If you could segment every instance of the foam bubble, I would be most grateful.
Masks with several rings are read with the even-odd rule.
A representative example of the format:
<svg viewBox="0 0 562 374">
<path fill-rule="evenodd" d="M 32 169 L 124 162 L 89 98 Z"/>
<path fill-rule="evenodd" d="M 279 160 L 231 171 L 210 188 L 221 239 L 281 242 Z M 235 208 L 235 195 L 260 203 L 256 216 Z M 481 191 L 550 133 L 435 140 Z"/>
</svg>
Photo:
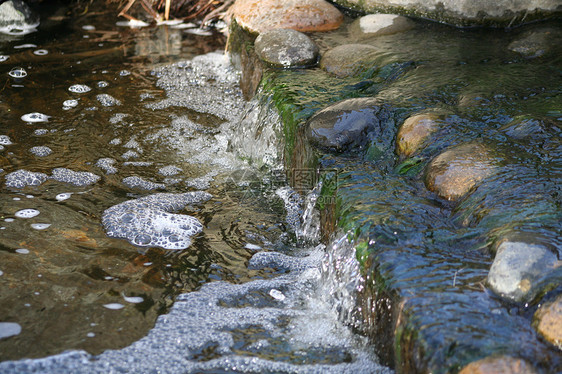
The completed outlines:
<svg viewBox="0 0 562 374">
<path fill-rule="evenodd" d="M 196 218 L 186 215 L 169 213 L 181 209 L 190 204 L 200 203 L 209 199 L 211 195 L 205 192 L 199 191 L 181 194 L 163 193 L 154 194 L 134 200 L 130 200 L 114 206 L 103 212 L 102 221 L 108 236 L 126 239 L 134 245 L 143 246 L 157 246 L 167 249 L 186 249 L 191 243 L 190 237 L 202 231 L 203 227 Z"/>
<path fill-rule="evenodd" d="M 0 55 L 0 63 L 3 62 L 7 61 L 9 58 L 9 56 L 7 55 Z"/>
<path fill-rule="evenodd" d="M 40 56 L 47 55 L 49 53 L 48 50 L 44 49 L 38 49 L 33 52 L 34 54 Z"/>
<path fill-rule="evenodd" d="M 285 296 L 280 290 L 275 289 L 271 289 L 269 292 L 269 295 L 273 298 L 277 300 L 281 301 L 285 300 L 286 297 Z"/>
<path fill-rule="evenodd" d="M 96 98 L 103 106 L 108 107 L 112 106 L 121 105 L 121 101 L 117 99 L 116 99 L 110 95 L 106 94 L 100 94 L 96 96 Z"/>
<path fill-rule="evenodd" d="M 123 77 L 125 76 L 129 76 L 131 73 L 130 71 L 126 70 L 121 70 L 119 73 L 119 75 Z"/>
<path fill-rule="evenodd" d="M 8 75 L 14 78 L 23 78 L 27 76 L 28 75 L 26 71 L 21 67 L 13 67 L 8 73 Z"/>
<path fill-rule="evenodd" d="M 138 304 L 136 303 L 141 303 L 145 300 L 144 299 L 143 297 L 128 297 L 124 295 L 122 295 L 125 301 L 129 303 Z"/>
<path fill-rule="evenodd" d="M 147 190 L 163 189 L 167 188 L 165 184 L 151 182 L 137 176 L 132 176 L 124 178 L 122 181 L 123 183 L 130 188 L 135 188 Z"/>
<path fill-rule="evenodd" d="M 49 120 L 50 116 L 37 112 L 32 112 L 34 113 L 29 113 L 22 116 L 20 117 L 23 121 L 31 123 L 46 122 Z"/>
<path fill-rule="evenodd" d="M 8 222 L 12 222 L 16 220 L 13 218 L 5 218 L 4 221 L 10 223 Z"/>
<path fill-rule="evenodd" d="M 0 276 L 2 276 L 4 274 L 3 271 L 0 270 Z"/>
<path fill-rule="evenodd" d="M 119 303 L 111 303 L 107 304 L 104 304 L 103 306 L 108 309 L 114 310 L 118 310 L 124 308 L 124 305 L 123 305 Z"/>
<path fill-rule="evenodd" d="M 130 150 L 121 155 L 121 157 L 126 160 L 127 160 L 131 158 L 135 158 L 139 157 L 139 153 L 135 151 L 131 150 Z"/>
<path fill-rule="evenodd" d="M 85 335 L 90 338 L 91 338 L 95 337 L 95 333 L 91 332 L 90 332 Z"/>
<path fill-rule="evenodd" d="M 82 84 L 77 84 L 70 86 L 68 90 L 71 92 L 76 93 L 85 93 L 91 91 L 91 89 L 89 86 Z"/>
<path fill-rule="evenodd" d="M 34 146 L 36 147 L 32 147 L 30 150 L 31 153 L 38 157 L 44 157 L 49 156 L 53 152 L 49 147 L 45 146 Z"/>
<path fill-rule="evenodd" d="M 122 142 L 120 138 L 116 138 L 112 139 L 109 143 L 111 145 L 118 145 L 122 143 L 120 142 Z"/>
<path fill-rule="evenodd" d="M 20 254 L 28 254 L 31 252 L 27 249 L 23 248 L 19 248 L 14 251 Z"/>
<path fill-rule="evenodd" d="M 37 46 L 37 45 L 29 43 L 25 44 L 19 45 L 12 47 L 15 49 L 19 49 L 36 48 Z"/>
<path fill-rule="evenodd" d="M 65 100 L 63 103 L 63 110 L 68 110 L 77 106 L 78 104 L 78 100 L 74 99 L 69 99 L 71 100 Z"/>
<path fill-rule="evenodd" d="M 165 176 L 173 176 L 178 174 L 182 172 L 183 170 L 180 168 L 172 165 L 168 165 L 159 169 L 158 173 Z"/>
<path fill-rule="evenodd" d="M 47 175 L 43 173 L 37 172 L 33 172 L 22 169 L 7 174 L 5 178 L 5 183 L 7 187 L 12 188 L 22 188 L 28 186 L 37 186 L 41 184 L 47 180 Z"/>
<path fill-rule="evenodd" d="M 46 129 L 37 129 L 34 131 L 34 135 L 39 136 L 41 136 L 46 134 L 50 131 Z"/>
<path fill-rule="evenodd" d="M 31 218 L 35 217 L 40 214 L 40 211 L 36 209 L 29 208 L 27 209 L 23 209 L 18 211 L 13 215 L 18 218 Z"/>
<path fill-rule="evenodd" d="M 44 230 L 50 227 L 51 225 L 52 224 L 44 223 L 33 223 L 30 225 L 33 229 L 38 230 Z"/>
<path fill-rule="evenodd" d="M 99 159 L 98 159 L 95 165 L 100 168 L 104 170 L 107 174 L 114 174 L 118 172 L 118 169 L 113 166 L 117 161 L 115 159 L 109 158 L 101 158 Z"/>
<path fill-rule="evenodd" d="M 69 199 L 71 197 L 72 193 L 60 193 L 55 196 L 55 199 L 58 201 L 63 201 Z"/>
<path fill-rule="evenodd" d="M 15 336 L 20 334 L 22 329 L 20 325 L 18 323 L 10 322 L 0 322 L 0 339 L 9 338 L 7 337 Z"/>
<path fill-rule="evenodd" d="M 103 88 L 108 87 L 109 83 L 106 81 L 99 81 L 97 84 L 97 85 L 99 88 Z"/>
<path fill-rule="evenodd" d="M 85 186 L 90 185 L 95 183 L 101 179 L 101 177 L 95 174 L 88 172 L 79 172 L 75 171 L 65 168 L 55 168 L 52 172 L 52 178 L 60 182 L 68 183 L 77 186 Z"/>
<path fill-rule="evenodd" d="M 13 144 L 10 139 L 7 135 L 0 135 L 0 145 L 11 145 Z"/>
<path fill-rule="evenodd" d="M 83 24 L 82 29 L 88 31 L 92 31 L 96 29 L 95 26 L 91 25 L 84 25 Z"/>
</svg>

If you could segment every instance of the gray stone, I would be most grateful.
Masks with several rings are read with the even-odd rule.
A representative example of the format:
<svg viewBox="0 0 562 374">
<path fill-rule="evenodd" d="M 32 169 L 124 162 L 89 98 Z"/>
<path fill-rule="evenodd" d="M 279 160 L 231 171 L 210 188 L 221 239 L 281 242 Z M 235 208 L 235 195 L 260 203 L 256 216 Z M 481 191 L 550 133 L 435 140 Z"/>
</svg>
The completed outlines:
<svg viewBox="0 0 562 374">
<path fill-rule="evenodd" d="M 552 46 L 561 44 L 562 34 L 559 30 L 551 28 L 544 28 L 546 29 L 537 30 L 527 33 L 525 33 L 517 39 L 512 42 L 508 45 L 508 49 L 513 52 L 515 52 L 528 58 L 534 58 L 542 56 L 550 51 Z"/>
<path fill-rule="evenodd" d="M 23 31 L 33 29 L 39 25 L 39 16 L 31 11 L 29 7 L 26 3 L 20 0 L 9 0 L 0 4 L 0 29 L 6 33 L 15 33 L 15 30 Z"/>
<path fill-rule="evenodd" d="M 327 150 L 339 152 L 354 149 L 360 149 L 374 142 L 389 143 L 394 135 L 392 131 L 385 131 L 386 125 L 392 121 L 389 111 L 377 100 L 373 98 L 356 98 L 345 100 L 337 103 L 318 112 L 309 120 L 307 128 L 307 136 L 310 142 L 316 146 Z"/>
<path fill-rule="evenodd" d="M 324 54 L 320 62 L 320 67 L 329 73 L 339 77 L 355 76 L 377 68 L 377 57 L 380 55 L 378 49 L 372 46 L 364 44 L 348 44 L 335 47 Z"/>
<path fill-rule="evenodd" d="M 557 268 L 562 264 L 558 259 L 556 254 L 543 245 L 523 242 L 505 241 L 498 246 L 496 256 L 489 272 L 487 281 L 490 288 L 497 294 L 506 299 L 518 302 L 523 301 L 530 301 L 529 298 L 536 294 L 536 288 L 537 284 L 542 283 L 545 276 L 550 272 Z"/>
<path fill-rule="evenodd" d="M 275 29 L 263 33 L 258 36 L 255 42 L 255 49 L 257 54 L 262 60 L 271 65 L 278 67 L 301 67 L 312 66 L 317 63 L 319 49 L 309 37 L 298 31 L 290 29 Z"/>
<path fill-rule="evenodd" d="M 391 14 L 370 14 L 357 19 L 350 27 L 350 30 L 353 35 L 360 37 L 366 37 L 388 35 L 403 32 L 412 29 L 415 25 L 413 21 L 403 16 Z"/>
<path fill-rule="evenodd" d="M 552 17 L 561 12 L 562 6 L 559 0 L 499 0 L 495 1 L 481 0 L 333 0 L 336 4 L 367 13 L 392 13 L 418 17 L 461 26 L 468 26 L 481 25 L 501 27 L 514 26 L 530 21 Z"/>
</svg>

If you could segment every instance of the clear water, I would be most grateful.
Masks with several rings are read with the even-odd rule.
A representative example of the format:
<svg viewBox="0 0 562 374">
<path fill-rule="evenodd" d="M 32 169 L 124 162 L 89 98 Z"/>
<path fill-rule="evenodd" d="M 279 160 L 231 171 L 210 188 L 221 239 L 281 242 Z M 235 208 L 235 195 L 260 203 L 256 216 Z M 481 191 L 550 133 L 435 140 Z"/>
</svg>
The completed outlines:
<svg viewBox="0 0 562 374">
<path fill-rule="evenodd" d="M 313 206 L 287 189 L 274 138 L 244 139 L 239 124 L 250 128 L 261 120 L 278 127 L 277 117 L 254 103 L 244 103 L 237 84 L 239 77 L 222 52 L 224 38 L 221 34 L 197 35 L 169 26 L 141 29 L 116 27 L 115 9 L 90 9 L 85 15 L 61 19 L 60 14 L 43 14 L 44 23 L 39 33 L 0 39 L 0 54 L 8 57 L 0 65 L 4 83 L 0 93 L 0 184 L 0 361 L 0 372 L 22 372 L 38 370 L 57 372 L 107 372 L 108 368 L 143 373 L 155 369 L 167 372 L 216 372 L 221 370 L 263 372 L 384 372 L 389 370 L 378 365 L 364 339 L 354 335 L 340 321 L 322 287 L 320 268 L 324 253 L 310 219 L 306 228 L 300 228 L 300 215 L 305 207 L 310 217 Z M 189 248 L 173 250 L 109 236 L 102 223 L 103 212 L 118 204 L 161 192 L 178 194 L 190 191 L 207 191 L 213 197 L 176 209 L 175 213 L 192 217 L 202 223 L 203 231 L 192 236 Z M 297 236 L 307 243 L 304 247 L 297 245 Z"/>
</svg>

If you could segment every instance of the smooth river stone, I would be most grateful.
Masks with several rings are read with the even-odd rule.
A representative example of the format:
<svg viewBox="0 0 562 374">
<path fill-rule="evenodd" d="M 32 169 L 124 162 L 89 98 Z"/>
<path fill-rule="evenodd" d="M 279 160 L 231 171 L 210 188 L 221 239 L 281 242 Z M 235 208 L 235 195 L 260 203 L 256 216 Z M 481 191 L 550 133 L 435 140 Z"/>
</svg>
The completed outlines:
<svg viewBox="0 0 562 374">
<path fill-rule="evenodd" d="M 341 78 L 345 77 L 354 76 L 368 71 L 377 67 L 377 59 L 380 54 L 379 50 L 371 45 L 361 44 L 348 44 L 338 46 L 326 52 L 322 57 L 320 63 L 320 67 L 327 72 Z"/>
<path fill-rule="evenodd" d="M 298 31 L 290 29 L 275 29 L 263 33 L 258 36 L 254 44 L 257 55 L 265 62 L 275 67 L 281 67 L 285 68 L 294 67 L 305 67 L 315 65 L 317 62 L 319 50 L 315 43 L 306 35 Z"/>
<path fill-rule="evenodd" d="M 533 325 L 534 325 L 538 333 L 547 341 L 555 346 L 559 349 L 562 349 L 562 295 L 558 295 L 554 301 L 544 304 L 535 312 Z"/>
<path fill-rule="evenodd" d="M 418 151 L 430 136 L 433 133 L 437 130 L 442 123 L 442 115 L 430 112 L 428 113 L 421 113 L 408 117 L 399 128 L 396 145 L 397 154 L 402 156 L 409 157 Z"/>
<path fill-rule="evenodd" d="M 241 27 L 250 32 L 259 34 L 266 31 L 276 29 L 292 29 L 303 32 L 308 32 L 329 31 L 337 29 L 343 21 L 343 14 L 335 7 L 324 0 L 237 0 L 229 11 L 231 15 Z"/>
<path fill-rule="evenodd" d="M 357 19 L 350 27 L 351 32 L 359 37 L 366 37 L 388 35 L 406 31 L 411 29 L 415 26 L 414 22 L 407 18 L 399 15 L 389 14 L 370 14 Z"/>
<path fill-rule="evenodd" d="M 514 374 L 535 374 L 538 372 L 529 363 L 522 359 L 504 355 L 505 356 L 488 357 L 471 363 L 464 367 L 458 374 L 507 374 L 505 373 Z"/>
<path fill-rule="evenodd" d="M 475 187 L 484 179 L 494 174 L 498 168 L 496 162 L 488 148 L 483 145 L 476 143 L 466 143 L 449 149 L 433 159 L 426 169 L 425 184 L 428 189 L 438 194 L 439 196 L 448 200 L 456 200 L 467 194 L 471 189 Z"/>
</svg>

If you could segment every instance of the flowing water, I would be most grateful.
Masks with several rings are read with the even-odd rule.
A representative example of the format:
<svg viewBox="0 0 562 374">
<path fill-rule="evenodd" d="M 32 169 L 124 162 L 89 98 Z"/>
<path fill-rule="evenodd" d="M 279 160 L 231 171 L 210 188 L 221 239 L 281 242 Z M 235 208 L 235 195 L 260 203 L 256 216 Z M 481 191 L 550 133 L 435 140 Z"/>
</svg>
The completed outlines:
<svg viewBox="0 0 562 374">
<path fill-rule="evenodd" d="M 317 215 L 314 211 L 314 193 L 306 199 L 289 188 L 280 163 L 278 143 L 273 132 L 260 143 L 244 138 L 244 129 L 251 126 L 280 127 L 277 115 L 254 102 L 245 103 L 238 86 L 239 76 L 223 54 L 224 36 L 216 32 L 202 33 L 173 25 L 139 29 L 117 26 L 113 9 L 94 9 L 71 19 L 46 11 L 39 33 L 0 39 L 2 89 L 0 97 L 0 306 L 0 372 L 46 371 L 51 372 L 108 372 L 108 368 L 117 371 L 211 372 L 228 371 L 269 372 L 386 372 L 361 337 L 355 335 L 338 320 L 330 295 L 337 286 L 329 272 L 320 273 L 325 250 L 318 243 Z M 301 214 L 311 218 L 301 227 Z"/>
</svg>

